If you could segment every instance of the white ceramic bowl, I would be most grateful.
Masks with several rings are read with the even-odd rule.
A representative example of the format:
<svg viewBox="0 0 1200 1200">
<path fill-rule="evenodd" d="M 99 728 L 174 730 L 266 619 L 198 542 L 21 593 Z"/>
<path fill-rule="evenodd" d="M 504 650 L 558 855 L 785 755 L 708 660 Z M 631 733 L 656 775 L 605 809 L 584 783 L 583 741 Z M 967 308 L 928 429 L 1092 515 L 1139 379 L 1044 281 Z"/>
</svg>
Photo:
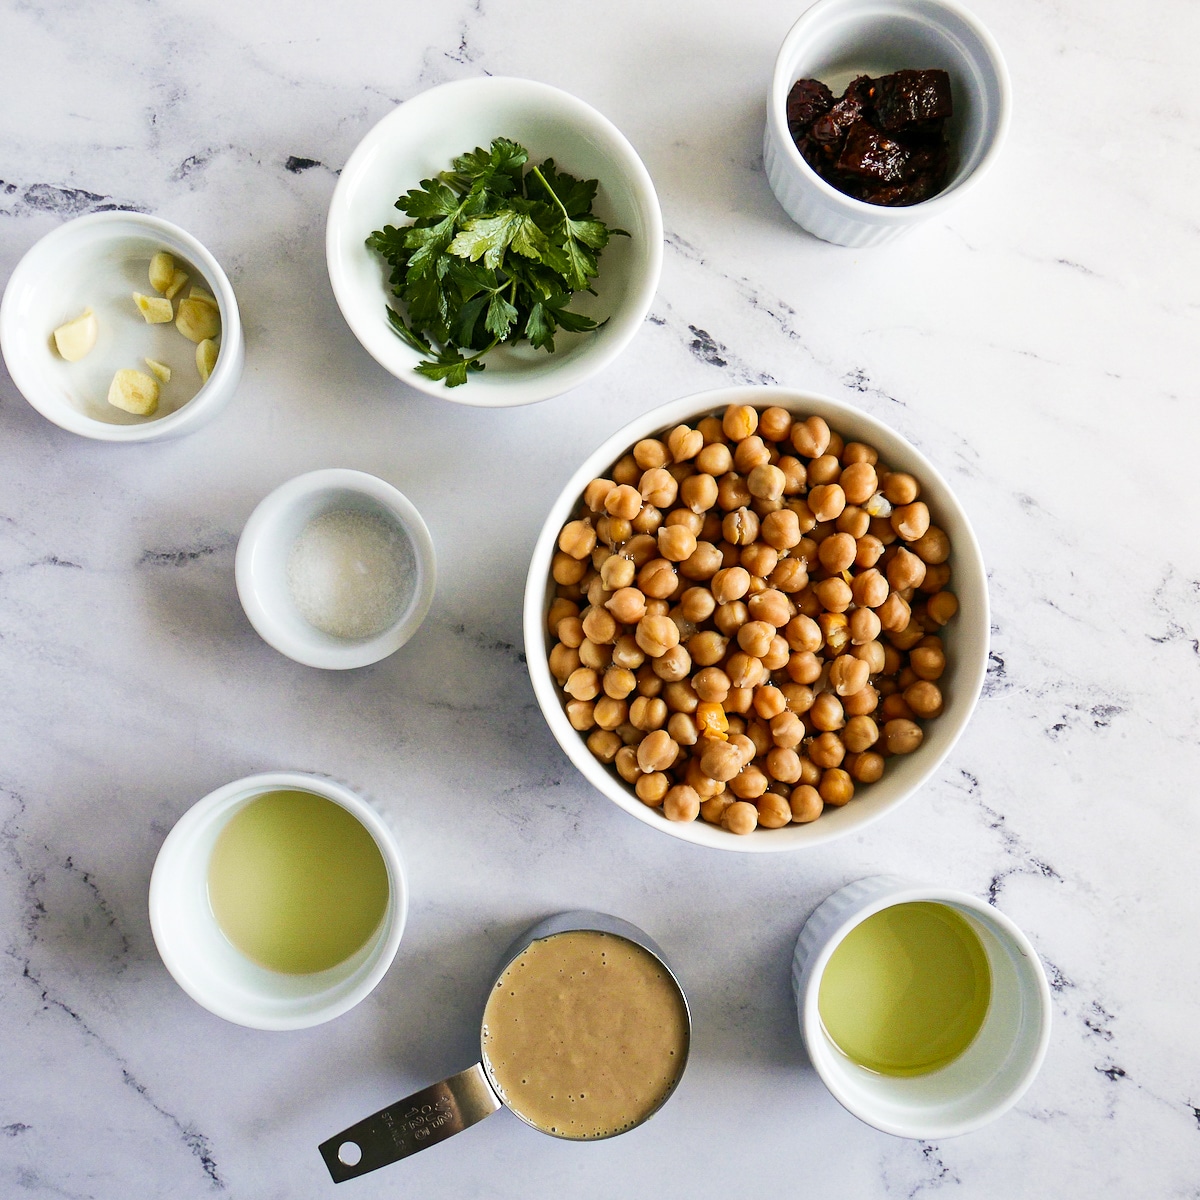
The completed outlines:
<svg viewBox="0 0 1200 1200">
<path fill-rule="evenodd" d="M 920 223 L 942 215 L 975 185 L 995 160 L 1007 132 L 1011 107 L 1008 71 L 995 40 L 973 15 L 952 0 L 817 0 L 792 27 L 779 52 L 768 97 L 763 161 L 771 188 L 790 218 L 819 238 L 842 245 L 861 247 L 886 243 Z M 943 192 L 909 208 L 873 205 L 844 194 L 822 179 L 802 157 L 788 130 L 785 101 L 794 83 L 800 78 L 818 78 L 838 95 L 855 75 L 938 67 L 949 71 L 955 112 L 947 127 L 952 149 L 951 176 Z"/>
<path fill-rule="evenodd" d="M 242 531 L 235 558 L 235 576 L 239 597 L 249 620 L 263 639 L 280 652 L 305 665 L 327 669 L 351 669 L 374 663 L 393 653 L 412 637 L 428 613 L 435 592 L 436 568 L 433 541 L 418 511 L 399 490 L 378 478 L 359 471 L 333 468 L 316 471 L 294 478 L 270 493 L 255 509 Z M 291 548 L 308 523 L 327 512 L 343 509 L 357 510 L 383 517 L 395 527 L 411 550 L 412 590 L 392 626 L 374 637 L 338 638 L 314 627 L 300 614 L 288 586 L 288 561 Z"/>
<path fill-rule="evenodd" d="M 832 1094 L 851 1113 L 878 1129 L 899 1136 L 933 1141 L 970 1132 L 998 1118 L 1021 1097 L 1035 1078 L 1047 1051 L 1050 1031 L 1050 992 L 1041 963 L 1024 933 L 1001 912 L 969 894 L 888 876 L 875 876 L 851 883 L 827 898 L 808 919 L 800 935 L 793 960 L 793 985 L 801 1031 L 810 1060 Z M 945 1067 L 921 1076 L 903 1078 L 884 1076 L 857 1065 L 838 1050 L 823 1027 L 817 1003 L 821 975 L 841 940 L 864 919 L 894 905 L 919 902 L 941 903 L 958 911 L 979 937 L 991 967 L 992 991 L 988 1013 L 976 1038 L 960 1056 Z"/>
<path fill-rule="evenodd" d="M 702 845 L 745 852 L 781 851 L 816 845 L 857 831 L 898 806 L 934 774 L 966 726 L 977 701 L 986 670 L 990 626 L 986 574 L 979 547 L 967 517 L 943 478 L 922 454 L 890 428 L 857 409 L 827 397 L 779 387 L 736 387 L 687 396 L 644 414 L 607 439 L 574 473 L 551 509 L 532 556 L 524 600 L 524 640 L 529 671 L 538 703 L 559 744 L 592 785 L 625 811 L 665 833 Z M 944 631 L 948 664 L 940 683 L 945 699 L 945 712 L 925 725 L 925 740 L 915 753 L 890 759 L 883 779 L 860 787 L 850 804 L 826 812 L 813 822 L 738 836 L 701 820 L 677 824 L 642 803 L 612 768 L 603 766 L 587 749 L 583 736 L 570 725 L 563 707 L 563 693 L 549 670 L 546 616 L 555 590 L 549 570 L 559 534 L 578 502 L 584 487 L 592 478 L 606 475 L 611 465 L 639 440 L 742 403 L 761 408 L 777 404 L 798 415 L 818 415 L 846 439 L 869 442 L 892 468 L 911 472 L 920 482 L 935 523 L 946 531 L 951 542 L 952 589 L 960 600 L 960 610 Z"/>
<path fill-rule="evenodd" d="M 226 274 L 209 251 L 191 235 L 165 220 L 144 214 L 114 211 L 88 215 L 63 224 L 36 243 L 17 265 L 6 288 L 0 310 L 0 347 L 15 384 L 32 406 L 60 427 L 90 438 L 113 442 L 141 442 L 172 437 L 192 431 L 222 408 L 236 390 L 244 365 L 244 341 L 237 301 Z M 174 324 L 147 325 L 134 305 L 131 292 L 155 295 L 147 277 L 150 258 L 161 249 L 172 253 L 191 277 L 176 301 L 196 284 L 216 297 L 221 317 L 220 353 L 208 381 L 202 383 L 195 364 L 195 345 L 178 332 Z M 115 371 L 128 367 L 147 372 L 145 357 L 164 362 L 173 369 L 170 383 L 160 385 L 160 405 L 154 416 L 141 417 L 108 405 L 106 396 Z M 52 331 L 88 307 L 96 312 L 100 327 L 96 346 L 84 359 L 65 362 L 54 349 Z"/>
<path fill-rule="evenodd" d="M 270 1030 L 302 1029 L 328 1021 L 352 1008 L 375 988 L 395 957 L 407 919 L 408 890 L 396 839 L 378 811 L 348 788 L 324 777 L 295 772 L 270 772 L 232 782 L 204 797 L 183 815 L 164 841 L 156 860 L 149 889 L 149 915 L 155 943 L 168 971 L 195 1001 L 218 1016 L 246 1027 Z M 309 974 L 289 975 L 264 969 L 237 950 L 220 929 L 208 899 L 207 884 L 210 857 L 218 837 L 233 816 L 258 796 L 278 789 L 310 792 L 337 803 L 357 818 L 373 837 L 385 861 L 389 883 L 389 901 L 378 931 L 357 953 L 333 968 Z"/>
<path fill-rule="evenodd" d="M 333 290 L 344 317 L 360 342 L 381 366 L 412 387 L 447 400 L 483 407 L 515 406 L 547 399 L 576 387 L 615 358 L 639 329 L 656 292 L 662 261 L 662 217 L 653 184 L 637 153 L 612 123 L 580 99 L 549 85 L 519 78 L 485 77 L 441 85 L 411 98 L 379 122 L 363 139 L 344 167 L 332 199 L 327 226 L 327 262 Z M 526 146 L 534 163 L 550 157 L 569 174 L 600 181 L 593 211 L 611 227 L 625 229 L 631 237 L 613 237 L 601 254 L 594 296 L 578 293 L 570 307 L 607 323 L 594 333 L 556 335 L 556 353 L 535 350 L 527 344 L 498 347 L 486 356 L 486 370 L 471 374 L 467 384 L 450 389 L 415 372 L 421 356 L 394 333 L 386 317 L 389 295 L 386 264 L 364 244 L 368 234 L 389 224 L 402 227 L 410 219 L 393 206 L 401 194 L 451 167 L 452 158 L 503 135 Z"/>
</svg>

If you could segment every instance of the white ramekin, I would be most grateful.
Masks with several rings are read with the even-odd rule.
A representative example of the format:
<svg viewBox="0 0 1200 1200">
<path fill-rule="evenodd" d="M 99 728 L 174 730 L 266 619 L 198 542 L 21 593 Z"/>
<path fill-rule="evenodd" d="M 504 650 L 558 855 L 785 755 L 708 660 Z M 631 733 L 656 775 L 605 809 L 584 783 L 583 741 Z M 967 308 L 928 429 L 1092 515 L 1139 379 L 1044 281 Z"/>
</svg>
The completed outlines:
<svg viewBox="0 0 1200 1200">
<path fill-rule="evenodd" d="M 612 361 L 638 332 L 653 300 L 662 267 L 663 237 L 661 210 L 650 175 L 631 144 L 608 119 L 578 97 L 551 86 L 528 79 L 488 76 L 446 83 L 414 96 L 389 113 L 368 132 L 343 168 L 330 205 L 326 239 L 328 271 L 337 302 L 353 334 L 380 365 L 409 386 L 443 399 L 472 406 L 495 407 L 522 405 L 557 396 L 579 385 Z M 556 352 L 549 354 L 525 344 L 498 347 L 486 357 L 486 368 L 455 389 L 416 373 L 421 355 L 396 336 L 385 315 L 390 301 L 386 263 L 364 243 L 370 233 L 389 224 L 402 227 L 410 219 L 394 207 L 398 195 L 451 168 L 452 158 L 502 136 L 525 145 L 533 163 L 552 157 L 561 170 L 600 181 L 594 211 L 613 228 L 624 229 L 630 237 L 614 236 L 601 254 L 594 296 L 578 292 L 570 307 L 604 323 L 592 333 L 556 335 Z"/>
<path fill-rule="evenodd" d="M 247 522 L 240 537 L 235 558 L 236 585 L 243 608 L 258 634 L 277 651 L 305 665 L 325 669 L 351 669 L 375 663 L 395 652 L 415 634 L 432 604 L 437 577 L 433 540 L 417 509 L 396 487 L 369 474 L 349 469 L 331 468 L 311 472 L 286 482 L 261 501 Z M 315 628 L 300 614 L 288 588 L 287 569 L 290 549 L 309 521 L 334 509 L 353 509 L 384 516 L 409 541 L 416 577 L 409 602 L 390 627 L 372 638 L 339 638 Z"/>
<path fill-rule="evenodd" d="M 219 411 L 236 391 L 244 365 L 244 341 L 238 305 L 231 284 L 215 257 L 193 236 L 170 222 L 141 213 L 113 211 L 87 215 L 61 225 L 36 243 L 19 262 L 8 283 L 0 309 L 0 347 L 13 380 L 28 402 L 48 419 L 66 430 L 97 440 L 126 443 L 165 439 L 191 432 Z M 147 326 L 134 306 L 132 291 L 152 292 L 146 273 L 152 256 L 163 249 L 193 265 L 202 278 L 191 278 L 180 297 L 193 285 L 207 286 L 216 300 L 221 317 L 220 351 L 210 378 L 201 384 L 195 364 L 195 346 L 171 325 Z M 172 383 L 162 385 L 163 403 L 158 413 L 148 418 L 126 413 L 106 403 L 111 376 L 121 367 L 147 371 L 144 357 L 154 357 L 159 346 L 158 354 L 174 368 Z M 96 347 L 79 362 L 65 363 L 53 348 L 52 331 L 87 307 L 100 307 L 119 315 L 102 323 Z M 194 394 L 177 408 L 167 407 L 173 389 L 194 383 Z"/>
<path fill-rule="evenodd" d="M 529 672 L 539 706 L 557 741 L 588 781 L 624 811 L 665 833 L 704 846 L 744 852 L 772 852 L 813 846 L 857 831 L 901 804 L 934 774 L 964 730 L 975 707 L 986 672 L 990 627 L 986 569 L 966 512 L 933 464 L 897 432 L 860 410 L 826 396 L 782 387 L 741 386 L 690 395 L 646 412 L 611 436 L 580 465 L 555 501 L 533 551 L 524 598 L 524 641 Z M 960 601 L 958 614 L 946 629 L 947 669 L 939 683 L 945 695 L 945 712 L 926 726 L 924 742 L 914 754 L 893 758 L 883 778 L 861 790 L 846 806 L 826 812 L 813 822 L 737 835 L 703 821 L 673 822 L 638 800 L 633 788 L 595 758 L 566 716 L 562 691 L 550 671 L 546 616 L 555 590 L 549 571 L 559 535 L 590 479 L 605 475 L 613 463 L 643 438 L 660 436 L 681 422 L 692 423 L 709 414 L 720 413 L 729 405 L 782 406 L 798 416 L 818 415 L 847 440 L 860 440 L 876 447 L 883 461 L 918 478 L 936 524 L 945 530 L 951 542 L 952 589 Z"/>
<path fill-rule="evenodd" d="M 231 1022 L 256 1029 L 285 1030 L 305 1028 L 331 1020 L 355 1006 L 375 988 L 394 959 L 406 922 L 408 893 L 397 841 L 383 817 L 366 801 L 343 785 L 322 776 L 283 771 L 253 775 L 218 788 L 187 811 L 167 836 L 156 859 L 149 890 L 149 915 L 155 943 L 165 966 L 185 992 L 206 1009 Z M 378 931 L 360 950 L 341 964 L 321 972 L 293 975 L 270 971 L 249 960 L 224 936 L 213 913 L 207 894 L 208 867 L 216 840 L 231 818 L 259 795 L 276 790 L 306 791 L 325 798 L 348 810 L 370 832 L 384 860 L 389 880 L 389 901 Z"/>
<path fill-rule="evenodd" d="M 1006 134 L 1011 111 L 1009 73 L 997 44 L 977 18 L 953 0 L 819 0 L 796 21 L 779 50 L 768 99 L 763 161 L 772 190 L 789 217 L 824 241 L 858 248 L 881 244 L 946 211 L 973 187 L 995 160 Z M 802 78 L 842 81 L 859 72 L 875 76 L 897 70 L 938 67 L 949 71 L 955 112 L 947 126 L 952 148 L 952 173 L 945 190 L 928 200 L 905 208 L 874 205 L 844 194 L 822 179 L 802 157 L 787 128 L 786 102 L 793 83 Z"/>
<path fill-rule="evenodd" d="M 1050 993 L 1042 965 L 1028 939 L 1008 917 L 971 894 L 891 876 L 873 876 L 848 884 L 824 900 L 806 921 L 795 950 L 792 977 L 801 1033 L 811 1062 L 830 1092 L 848 1111 L 879 1130 L 907 1138 L 934 1140 L 972 1132 L 1008 1111 L 1030 1086 L 1046 1055 L 1050 1031 Z M 904 1078 L 880 1075 L 858 1065 L 838 1050 L 823 1027 L 818 1008 L 820 977 L 838 945 L 853 928 L 875 913 L 895 905 L 916 902 L 941 903 L 956 910 L 971 925 L 985 949 L 992 974 L 992 997 L 982 1028 L 967 1050 L 947 1066 L 927 1074 Z"/>
</svg>

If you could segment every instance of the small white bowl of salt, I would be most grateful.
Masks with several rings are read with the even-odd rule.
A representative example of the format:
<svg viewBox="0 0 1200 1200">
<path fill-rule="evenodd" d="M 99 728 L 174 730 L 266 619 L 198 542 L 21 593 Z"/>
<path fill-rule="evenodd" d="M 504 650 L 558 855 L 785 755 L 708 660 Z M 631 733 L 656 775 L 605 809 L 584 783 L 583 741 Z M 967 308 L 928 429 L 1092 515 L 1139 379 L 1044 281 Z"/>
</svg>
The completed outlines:
<svg viewBox="0 0 1200 1200">
<path fill-rule="evenodd" d="M 239 540 L 235 564 L 236 583 L 242 606 L 255 629 L 268 644 L 299 663 L 325 669 L 348 669 L 368 665 L 391 655 L 413 636 L 430 608 L 435 588 L 435 560 L 432 539 L 418 511 L 397 488 L 371 475 L 348 469 L 324 469 L 296 477 L 269 494 L 252 513 Z"/>
</svg>

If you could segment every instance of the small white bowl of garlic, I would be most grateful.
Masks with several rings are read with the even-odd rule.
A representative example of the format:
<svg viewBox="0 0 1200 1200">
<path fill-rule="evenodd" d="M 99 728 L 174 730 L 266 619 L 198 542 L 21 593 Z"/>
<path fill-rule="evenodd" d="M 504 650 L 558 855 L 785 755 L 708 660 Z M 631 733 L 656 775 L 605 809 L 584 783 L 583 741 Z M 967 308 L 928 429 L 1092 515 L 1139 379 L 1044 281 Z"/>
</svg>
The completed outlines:
<svg viewBox="0 0 1200 1200">
<path fill-rule="evenodd" d="M 138 213 L 117 211 L 92 214 L 64 224 L 37 242 L 14 269 L 0 304 L 0 349 L 15 384 L 32 406 L 60 427 L 89 438 L 112 442 L 140 442 L 177 436 L 191 431 L 226 404 L 240 380 L 244 362 L 244 343 L 237 301 L 226 274 L 211 253 L 186 231 L 160 218 Z"/>
<path fill-rule="evenodd" d="M 284 483 L 259 503 L 244 527 L 236 552 L 235 577 L 241 604 L 255 630 L 273 648 L 303 665 L 332 670 L 363 667 L 389 656 L 411 638 L 427 615 L 434 595 L 436 571 L 433 541 L 419 512 L 397 488 L 375 476 L 355 470 L 334 468 L 313 471 Z"/>
</svg>

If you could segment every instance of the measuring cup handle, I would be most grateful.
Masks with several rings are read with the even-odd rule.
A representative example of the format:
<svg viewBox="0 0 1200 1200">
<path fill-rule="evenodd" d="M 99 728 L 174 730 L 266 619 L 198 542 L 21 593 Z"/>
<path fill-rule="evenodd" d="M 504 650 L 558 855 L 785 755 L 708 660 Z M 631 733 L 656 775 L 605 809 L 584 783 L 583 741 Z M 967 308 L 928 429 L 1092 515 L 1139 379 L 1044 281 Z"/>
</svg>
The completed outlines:
<svg viewBox="0 0 1200 1200">
<path fill-rule="evenodd" d="M 501 1107 L 501 1101 L 488 1081 L 482 1065 L 478 1063 L 452 1077 L 423 1089 L 355 1124 L 320 1145 L 319 1150 L 334 1182 L 339 1183 L 365 1174 L 440 1142 L 480 1121 Z"/>
</svg>

